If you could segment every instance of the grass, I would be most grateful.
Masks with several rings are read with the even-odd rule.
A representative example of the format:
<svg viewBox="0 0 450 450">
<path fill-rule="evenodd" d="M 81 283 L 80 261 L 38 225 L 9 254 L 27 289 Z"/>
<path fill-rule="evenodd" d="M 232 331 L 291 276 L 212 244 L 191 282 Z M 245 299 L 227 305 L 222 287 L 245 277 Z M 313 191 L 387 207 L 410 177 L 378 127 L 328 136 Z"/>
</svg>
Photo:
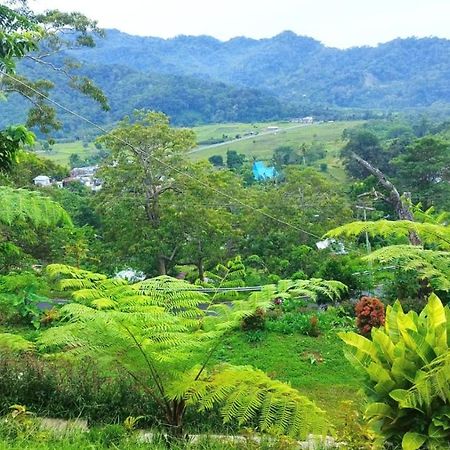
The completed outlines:
<svg viewBox="0 0 450 450">
<path fill-rule="evenodd" d="M 86 148 L 81 141 L 74 141 L 76 142 L 64 143 L 57 143 L 52 146 L 52 150 L 48 152 L 40 151 L 37 152 L 38 156 L 41 156 L 50 159 L 55 162 L 62 165 L 69 165 L 69 159 L 71 154 L 77 154 L 82 160 L 86 158 L 91 156 L 98 151 L 91 142 Z"/>
<path fill-rule="evenodd" d="M 261 133 L 239 141 L 227 142 L 217 145 L 199 147 L 191 153 L 192 159 L 197 160 L 206 159 L 213 155 L 225 156 L 228 150 L 233 150 L 246 155 L 249 159 L 254 158 L 265 160 L 269 160 L 277 147 L 285 145 L 298 148 L 304 143 L 308 144 L 317 143 L 323 144 L 327 154 L 325 158 L 314 162 L 314 167 L 320 167 L 320 163 L 327 163 L 329 174 L 340 181 L 344 181 L 346 176 L 338 157 L 340 149 L 343 145 L 341 137 L 344 129 L 360 125 L 362 121 L 343 121 L 306 125 L 284 122 L 279 122 L 268 124 L 244 124 L 210 125 L 194 128 L 197 135 L 198 141 L 220 138 L 224 134 L 232 136 L 252 131 L 257 131 Z M 279 131 L 266 134 L 268 126 L 279 126 Z"/>
<path fill-rule="evenodd" d="M 331 422 L 336 426 L 341 425 L 345 419 L 339 406 L 341 402 L 348 401 L 358 402 L 360 398 L 358 392 L 361 380 L 358 374 L 343 356 L 343 344 L 335 333 L 329 333 L 316 338 L 297 334 L 293 335 L 287 335 L 270 332 L 240 332 L 228 337 L 216 356 L 216 360 L 239 365 L 252 365 L 264 371 L 274 378 L 287 382 L 314 401 L 327 412 Z"/>
<path fill-rule="evenodd" d="M 337 156 L 342 143 L 341 138 L 343 130 L 361 124 L 361 121 L 353 121 L 331 122 L 309 125 L 305 125 L 286 122 L 232 123 L 206 125 L 193 128 L 199 142 L 214 139 L 222 139 L 224 135 L 229 139 L 233 139 L 237 136 L 245 137 L 244 140 L 223 143 L 218 146 L 201 146 L 196 149 L 190 155 L 193 160 L 203 160 L 217 154 L 225 157 L 227 150 L 235 150 L 246 155 L 250 158 L 270 159 L 275 148 L 284 145 L 298 147 L 303 143 L 309 144 L 315 142 L 323 143 L 327 151 L 327 157 L 314 163 L 317 167 L 324 162 L 328 164 L 330 173 L 339 180 L 345 180 L 345 175 Z M 83 159 L 95 153 L 96 149 L 92 143 L 85 147 L 81 141 L 66 143 L 58 143 L 52 146 L 52 152 L 42 152 L 38 154 L 64 165 L 69 165 L 70 154 L 78 154 Z M 278 131 L 266 134 L 270 125 L 279 127 Z M 259 133 L 254 135 L 248 133 Z"/>
</svg>

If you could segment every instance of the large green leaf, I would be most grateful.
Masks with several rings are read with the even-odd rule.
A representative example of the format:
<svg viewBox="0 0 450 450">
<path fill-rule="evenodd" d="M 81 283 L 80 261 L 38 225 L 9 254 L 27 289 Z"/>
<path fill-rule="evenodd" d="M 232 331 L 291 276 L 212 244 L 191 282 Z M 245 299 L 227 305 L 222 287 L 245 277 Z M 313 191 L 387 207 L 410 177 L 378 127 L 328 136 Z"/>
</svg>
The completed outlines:
<svg viewBox="0 0 450 450">
<path fill-rule="evenodd" d="M 427 436 L 414 432 L 407 432 L 404 436 L 402 442 L 402 449 L 405 450 L 416 450 L 420 448 L 426 441 L 427 440 Z"/>
</svg>

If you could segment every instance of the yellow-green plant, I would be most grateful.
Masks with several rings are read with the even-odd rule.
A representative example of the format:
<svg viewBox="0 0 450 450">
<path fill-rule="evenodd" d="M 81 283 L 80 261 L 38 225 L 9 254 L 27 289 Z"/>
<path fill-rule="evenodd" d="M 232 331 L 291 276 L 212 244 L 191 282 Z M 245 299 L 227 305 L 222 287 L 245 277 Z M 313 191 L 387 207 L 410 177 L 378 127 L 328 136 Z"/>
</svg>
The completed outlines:
<svg viewBox="0 0 450 450">
<path fill-rule="evenodd" d="M 379 248 L 364 259 L 384 265 L 394 264 L 406 271 L 411 271 L 418 274 L 419 278 L 427 281 L 435 291 L 450 291 L 450 226 L 444 224 L 437 220 L 433 222 L 414 222 L 406 220 L 392 221 L 381 220 L 372 222 L 358 221 L 343 225 L 328 232 L 327 237 L 357 237 L 365 233 L 371 236 L 377 236 L 394 239 L 397 241 L 406 240 L 412 233 L 420 238 L 422 245 L 410 245 L 402 243 Z"/>
<path fill-rule="evenodd" d="M 65 266 L 50 266 L 48 270 L 51 276 L 59 278 L 62 287 L 73 290 L 74 303 L 67 304 L 60 310 L 64 321 L 42 333 L 36 347 L 46 352 L 59 352 L 65 355 L 96 357 L 99 365 L 110 371 L 115 367 L 120 367 L 151 396 L 162 412 L 161 423 L 166 424 L 169 434 L 183 436 L 183 416 L 188 407 L 207 410 L 217 406 L 221 408 L 224 422 L 255 425 L 259 431 L 288 435 L 297 438 L 305 437 L 310 433 L 324 435 L 329 428 L 325 415 L 316 405 L 287 384 L 272 379 L 260 371 L 248 366 L 212 365 L 212 355 L 219 348 L 225 334 L 238 327 L 242 319 L 254 313 L 257 308 L 269 306 L 274 298 L 280 295 L 279 289 L 273 285 L 263 287 L 262 291 L 254 293 L 247 299 L 225 304 L 214 304 L 211 298 L 199 291 L 200 287 L 165 276 L 130 284 L 123 280 L 115 279 Z M 302 293 L 307 292 L 307 283 L 302 279 Z M 285 287 L 293 287 L 288 282 Z"/>
<path fill-rule="evenodd" d="M 349 361 L 365 375 L 364 387 L 369 401 L 365 413 L 365 417 L 378 435 L 379 444 L 389 441 L 395 444 L 401 442 L 403 450 L 413 450 L 424 448 L 437 450 L 447 448 L 450 441 L 450 311 L 448 306 L 444 307 L 438 297 L 432 293 L 426 306 L 419 315 L 412 311 L 404 313 L 399 302 L 387 307 L 385 326 L 378 328 L 372 328 L 371 340 L 352 332 L 338 334 L 346 344 L 345 354 Z"/>
</svg>

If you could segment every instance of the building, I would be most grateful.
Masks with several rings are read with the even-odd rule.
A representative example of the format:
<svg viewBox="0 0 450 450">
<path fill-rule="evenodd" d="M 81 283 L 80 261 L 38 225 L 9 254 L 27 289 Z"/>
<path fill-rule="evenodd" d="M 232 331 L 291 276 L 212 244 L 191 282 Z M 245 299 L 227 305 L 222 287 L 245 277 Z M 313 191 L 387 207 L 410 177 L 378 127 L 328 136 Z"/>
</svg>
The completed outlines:
<svg viewBox="0 0 450 450">
<path fill-rule="evenodd" d="M 49 177 L 45 175 L 39 175 L 33 179 L 33 181 L 36 186 L 40 186 L 42 187 L 47 186 L 51 186 L 52 183 L 51 182 L 50 177 Z"/>
<path fill-rule="evenodd" d="M 278 173 L 275 168 L 276 167 L 268 167 L 261 161 L 255 161 L 253 164 L 252 170 L 255 180 L 260 181 L 274 180 L 278 175 Z"/>
</svg>

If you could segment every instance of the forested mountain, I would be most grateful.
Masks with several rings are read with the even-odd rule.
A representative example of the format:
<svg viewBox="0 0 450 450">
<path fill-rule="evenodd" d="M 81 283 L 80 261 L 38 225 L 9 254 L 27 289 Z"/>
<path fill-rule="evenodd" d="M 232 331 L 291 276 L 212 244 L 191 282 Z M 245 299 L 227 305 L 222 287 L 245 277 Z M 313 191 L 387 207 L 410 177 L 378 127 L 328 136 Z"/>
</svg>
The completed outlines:
<svg viewBox="0 0 450 450">
<path fill-rule="evenodd" d="M 222 42 L 208 36 L 181 36 L 171 39 L 132 36 L 110 29 L 106 38 L 98 43 L 96 48 L 77 51 L 78 57 L 91 63 L 106 64 L 112 61 L 141 71 L 195 76 L 258 89 L 267 89 L 279 97 L 299 101 L 305 96 L 312 102 L 323 102 L 330 105 L 365 107 L 382 107 L 423 106 L 438 101 L 450 101 L 450 40 L 434 38 L 418 38 L 398 39 L 373 47 L 361 47 L 344 50 L 326 47 L 316 40 L 287 31 L 269 39 L 257 40 L 241 37 Z"/>
<path fill-rule="evenodd" d="M 267 120 L 294 116 L 311 115 L 333 118 L 331 114 L 342 108 L 370 110 L 377 109 L 396 111 L 406 108 L 437 106 L 450 103 L 450 40 L 434 38 L 419 38 L 398 39 L 373 47 L 361 47 L 344 50 L 327 47 L 316 40 L 287 31 L 269 39 L 254 39 L 239 37 L 223 42 L 208 36 L 180 36 L 170 39 L 132 36 L 115 30 L 109 30 L 104 39 L 98 39 L 96 47 L 71 50 L 69 55 L 86 62 L 82 71 L 103 88 L 111 103 L 111 112 L 103 113 L 86 99 L 79 98 L 66 90 L 58 89 L 57 74 L 44 74 L 57 82 L 54 97 L 75 107 L 90 118 L 105 124 L 116 121 L 136 108 L 161 110 L 170 115 L 176 124 L 190 125 L 207 122 Z M 24 105 L 13 101 L 8 104 L 8 114 L 19 118 Z M 68 127 L 65 131 L 75 133 L 80 125 L 67 116 L 64 120 Z M 23 63 L 22 70 L 35 77 L 44 75 Z"/>
</svg>

